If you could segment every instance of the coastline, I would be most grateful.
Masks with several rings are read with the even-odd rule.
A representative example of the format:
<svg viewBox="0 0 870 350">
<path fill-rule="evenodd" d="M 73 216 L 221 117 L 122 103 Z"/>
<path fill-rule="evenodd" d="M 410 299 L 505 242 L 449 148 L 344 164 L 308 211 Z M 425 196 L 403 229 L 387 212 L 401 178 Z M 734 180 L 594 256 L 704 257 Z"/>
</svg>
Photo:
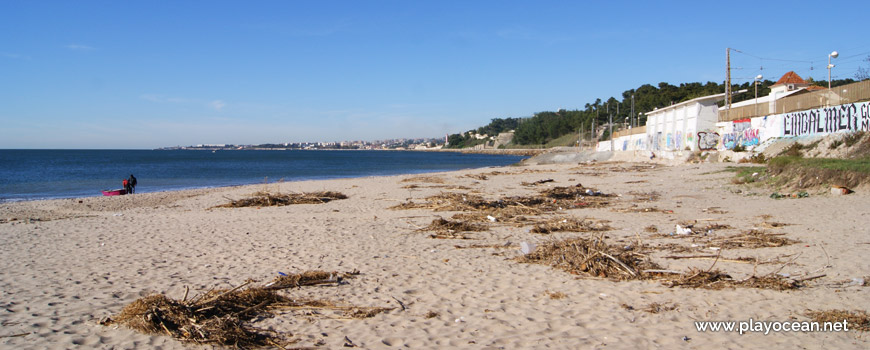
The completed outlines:
<svg viewBox="0 0 870 350">
<path fill-rule="evenodd" d="M 360 275 L 339 286 L 287 291 L 296 297 L 312 297 L 353 304 L 395 308 L 370 318 L 353 320 L 297 315 L 288 310 L 256 322 L 256 326 L 291 335 L 303 346 L 343 347 L 345 337 L 363 348 L 409 347 L 418 348 L 593 348 L 692 348 L 697 346 L 723 348 L 857 348 L 870 346 L 870 341 L 860 332 L 744 334 L 696 331 L 693 322 L 723 320 L 806 321 L 806 309 L 870 309 L 870 288 L 841 282 L 864 276 L 870 271 L 862 225 L 870 199 L 864 192 L 841 197 L 814 193 L 809 198 L 773 200 L 760 190 L 731 184 L 727 164 L 712 163 L 663 166 L 659 164 L 604 162 L 590 165 L 558 164 L 480 168 L 436 173 L 274 183 L 129 195 L 0 203 L 0 229 L 5 233 L 0 270 L 5 312 L 0 312 L 5 335 L 24 334 L 0 339 L 5 348 L 42 348 L 101 347 L 194 349 L 164 335 L 145 335 L 125 328 L 100 326 L 99 320 L 118 313 L 126 304 L 155 291 L 180 300 L 188 287 L 191 295 L 211 289 L 236 287 L 249 278 L 267 282 L 279 272 L 360 270 Z M 450 219 L 455 212 L 424 209 L 393 210 L 389 207 L 446 192 L 476 194 L 489 199 L 531 195 L 553 186 L 572 186 L 578 184 L 616 195 L 608 207 L 559 210 L 545 217 L 576 217 L 610 221 L 607 241 L 630 244 L 637 238 L 652 245 L 691 242 L 647 232 L 652 225 L 665 235 L 682 221 L 726 225 L 711 234 L 729 236 L 772 222 L 784 224 L 764 229 L 801 242 L 795 245 L 757 249 L 736 248 L 722 251 L 723 257 L 751 256 L 779 262 L 759 265 L 711 259 L 664 259 L 668 252 L 647 253 L 669 270 L 720 268 L 737 278 L 777 270 L 795 276 L 815 271 L 826 274 L 798 291 L 782 291 L 746 288 L 707 289 L 669 288 L 656 281 L 620 281 L 575 275 L 543 265 L 518 263 L 520 242 L 539 243 L 593 234 L 562 232 L 544 235 L 529 232 L 530 227 L 490 222 L 487 231 L 469 233 L 471 240 L 433 239 L 422 228 L 438 217 Z M 213 208 L 262 190 L 285 193 L 339 191 L 350 198 L 323 203 L 279 207 Z M 640 310 L 655 303 L 675 307 L 655 313 Z M 550 178 L 554 182 L 531 187 L 520 185 Z M 637 208 L 653 207 L 672 211 L 632 211 Z M 846 216 L 856 220 L 819 220 Z M 484 248 L 457 249 L 474 245 Z"/>
</svg>

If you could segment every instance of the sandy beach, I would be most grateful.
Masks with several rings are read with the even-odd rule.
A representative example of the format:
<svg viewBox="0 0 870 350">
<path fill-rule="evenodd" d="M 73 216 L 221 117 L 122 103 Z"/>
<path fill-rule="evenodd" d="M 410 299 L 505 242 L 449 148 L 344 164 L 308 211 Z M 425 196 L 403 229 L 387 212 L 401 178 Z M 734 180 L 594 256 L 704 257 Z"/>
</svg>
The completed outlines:
<svg viewBox="0 0 870 350">
<path fill-rule="evenodd" d="M 870 197 L 865 188 L 841 197 L 819 190 L 804 198 L 770 199 L 772 190 L 733 184 L 729 164 L 608 163 L 518 166 L 418 175 L 278 183 L 125 196 L 0 203 L 0 323 L 0 349 L 190 349 L 222 347 L 184 343 L 163 334 L 143 334 L 122 326 L 99 324 L 138 298 L 157 292 L 176 299 L 218 288 L 233 288 L 251 279 L 263 284 L 280 274 L 317 270 L 360 273 L 339 285 L 314 286 L 281 291 L 293 297 L 329 300 L 337 304 L 393 308 L 369 318 L 346 318 L 328 310 L 275 310 L 275 316 L 256 319 L 251 325 L 280 333 L 298 347 L 342 348 L 351 344 L 360 348 L 460 348 L 479 349 L 570 348 L 574 349 L 699 348 L 835 349 L 870 348 L 867 332 L 773 332 L 769 333 L 698 332 L 696 321 L 809 321 L 808 310 L 870 310 L 870 272 L 868 228 Z M 719 269 L 737 279 L 773 273 L 796 280 L 813 277 L 794 290 L 730 287 L 719 289 L 669 287 L 659 279 L 621 281 L 566 272 L 546 265 L 517 262 L 523 242 L 536 244 L 600 234 L 585 232 L 531 233 L 532 226 L 500 221 L 481 223 L 487 230 L 464 234 L 468 239 L 435 239 L 422 229 L 438 218 L 451 219 L 457 212 L 422 208 L 399 210 L 389 208 L 447 192 L 481 196 L 487 199 L 538 195 L 542 189 L 580 185 L 612 195 L 603 206 L 564 208 L 526 219 L 589 218 L 608 223 L 607 242 L 621 245 L 646 244 L 652 247 L 643 253 L 666 270 Z M 321 204 L 236 208 L 214 208 L 258 191 L 289 193 L 336 191 L 349 197 Z M 797 241 L 779 247 L 711 249 L 710 239 L 738 235 L 755 229 Z M 716 228 L 685 237 L 668 237 L 679 223 Z M 667 256 L 698 256 L 678 260 Z M 552 182 L 524 185 L 549 178 Z M 685 250 L 663 248 L 681 245 Z"/>
</svg>

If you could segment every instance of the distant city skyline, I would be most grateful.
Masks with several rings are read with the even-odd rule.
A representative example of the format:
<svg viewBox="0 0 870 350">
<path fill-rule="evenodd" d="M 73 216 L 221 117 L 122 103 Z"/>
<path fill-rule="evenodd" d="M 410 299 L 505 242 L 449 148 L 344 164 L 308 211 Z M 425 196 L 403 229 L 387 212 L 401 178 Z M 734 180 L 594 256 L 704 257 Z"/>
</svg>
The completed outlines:
<svg viewBox="0 0 870 350">
<path fill-rule="evenodd" d="M 732 82 L 750 82 L 758 73 L 771 81 L 792 70 L 806 78 L 826 80 L 828 54 L 836 49 L 840 57 L 833 59 L 833 79 L 853 78 L 859 67 L 870 68 L 870 45 L 865 24 L 870 5 L 866 1 L 790 2 L 733 1 L 726 4 L 689 1 L 651 2 L 497 1 L 449 1 L 427 2 L 389 1 L 263 1 L 244 3 L 228 1 L 134 2 L 0 1 L 0 134 L 0 148 L 43 148 L 148 149 L 176 145 L 215 144 L 258 144 L 282 142 L 327 142 L 408 138 L 437 138 L 487 125 L 492 118 L 525 117 L 544 110 L 579 109 L 598 98 L 607 99 L 644 84 L 725 81 L 725 48 L 732 47 Z"/>
</svg>

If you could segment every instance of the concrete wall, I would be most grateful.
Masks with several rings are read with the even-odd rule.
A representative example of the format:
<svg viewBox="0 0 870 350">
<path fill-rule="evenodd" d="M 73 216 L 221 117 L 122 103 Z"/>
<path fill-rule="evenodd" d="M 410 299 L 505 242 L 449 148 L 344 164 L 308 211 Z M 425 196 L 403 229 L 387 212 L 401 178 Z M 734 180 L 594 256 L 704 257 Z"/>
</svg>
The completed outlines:
<svg viewBox="0 0 870 350">
<path fill-rule="evenodd" d="M 645 143 L 645 149 L 657 151 L 675 151 L 688 149 L 692 151 L 699 150 L 698 141 L 698 132 L 713 132 L 718 118 L 718 107 L 715 101 L 701 101 L 648 113 L 646 128 L 647 133 Z"/>
<path fill-rule="evenodd" d="M 816 109 L 727 122 L 716 123 L 721 137 L 718 149 L 733 149 L 737 144 L 750 149 L 772 138 L 811 136 L 822 135 L 841 132 L 870 131 L 870 102 L 860 102 Z"/>
<path fill-rule="evenodd" d="M 647 133 L 625 136 L 614 139 L 614 151 L 636 151 L 640 150 L 661 151 L 681 151 L 688 147 L 691 151 L 704 150 L 731 150 L 737 145 L 750 149 L 773 138 L 812 136 L 841 132 L 870 131 L 870 102 L 860 102 L 816 109 L 720 123 L 710 122 L 709 114 L 717 115 L 718 111 L 714 104 L 710 106 L 693 104 L 698 108 L 694 111 L 689 108 L 677 108 L 650 116 L 647 125 Z M 600 141 L 597 150 L 602 151 L 611 151 L 611 141 Z M 698 117 L 691 117 L 696 110 Z"/>
</svg>

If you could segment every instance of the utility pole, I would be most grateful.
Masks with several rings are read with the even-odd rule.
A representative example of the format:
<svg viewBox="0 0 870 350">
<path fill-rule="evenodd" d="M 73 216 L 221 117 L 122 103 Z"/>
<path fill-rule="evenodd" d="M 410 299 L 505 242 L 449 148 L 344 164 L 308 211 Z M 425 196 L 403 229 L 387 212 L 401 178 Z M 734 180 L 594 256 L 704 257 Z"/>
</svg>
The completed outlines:
<svg viewBox="0 0 870 350">
<path fill-rule="evenodd" d="M 731 102 L 732 101 L 731 96 L 731 86 L 730 63 L 730 48 L 726 48 L 726 92 L 725 90 L 726 96 L 726 105 L 727 103 L 726 112 L 726 118 L 729 122 L 731 120 L 730 116 Z"/>
<path fill-rule="evenodd" d="M 611 147 L 611 151 L 614 151 L 613 129 L 613 120 L 612 113 L 609 112 L 609 104 L 608 106 L 609 126 L 609 135 Z M 617 107 L 618 109 L 618 104 Z"/>
<path fill-rule="evenodd" d="M 598 108 L 596 108 L 596 117 L 593 121 L 592 126 L 592 135 L 594 136 L 596 143 L 595 147 L 597 148 L 597 139 L 596 126 L 596 122 L 599 117 L 599 113 L 600 109 Z"/>
<path fill-rule="evenodd" d="M 635 114 L 634 105 L 634 94 L 632 94 L 631 97 L 631 108 L 630 121 L 629 125 L 632 127 L 634 127 L 635 119 L 634 112 Z"/>
<path fill-rule="evenodd" d="M 613 129 L 613 125 L 612 114 L 609 114 L 609 135 L 611 146 L 611 151 L 615 150 L 614 149 Z"/>
</svg>

